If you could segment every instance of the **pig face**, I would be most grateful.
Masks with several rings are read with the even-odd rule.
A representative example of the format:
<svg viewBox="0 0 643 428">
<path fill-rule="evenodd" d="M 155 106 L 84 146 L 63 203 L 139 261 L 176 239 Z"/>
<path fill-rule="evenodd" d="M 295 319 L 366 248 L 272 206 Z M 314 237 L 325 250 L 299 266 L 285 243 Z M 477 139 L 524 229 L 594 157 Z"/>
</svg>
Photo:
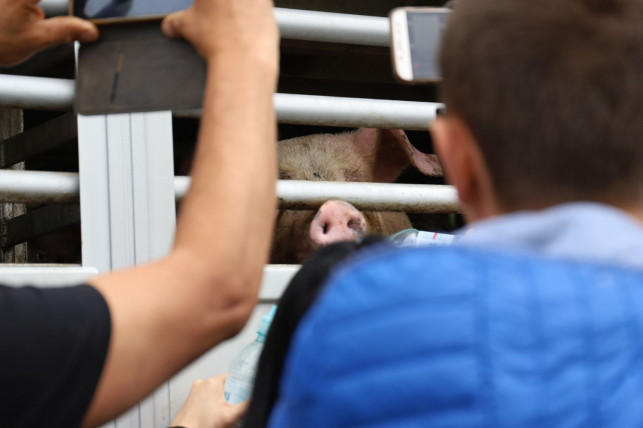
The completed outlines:
<svg viewBox="0 0 643 428">
<path fill-rule="evenodd" d="M 403 131 L 398 130 L 361 129 L 354 132 L 313 135 L 286 140 L 279 142 L 279 164 L 280 180 L 293 180 L 355 182 L 393 182 L 408 165 L 412 164 L 427 176 L 442 176 L 442 170 L 436 156 L 421 153 L 411 145 Z M 316 211 L 282 210 L 278 212 L 271 257 L 271 263 L 300 263 L 316 249 L 334 242 L 358 239 L 368 234 L 380 234 L 386 236 L 403 229 L 410 228 L 411 224 L 406 214 L 398 212 L 361 212 L 345 201 L 330 200 L 326 202 Z"/>
</svg>

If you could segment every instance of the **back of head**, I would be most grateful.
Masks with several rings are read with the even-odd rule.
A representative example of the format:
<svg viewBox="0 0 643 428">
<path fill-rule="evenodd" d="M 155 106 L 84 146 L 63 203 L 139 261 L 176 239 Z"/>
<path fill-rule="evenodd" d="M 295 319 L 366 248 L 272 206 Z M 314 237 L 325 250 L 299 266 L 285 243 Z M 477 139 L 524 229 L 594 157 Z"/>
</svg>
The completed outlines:
<svg viewBox="0 0 643 428">
<path fill-rule="evenodd" d="M 537 208 L 573 200 L 590 200 L 618 205 L 640 203 L 643 195 L 643 120 L 639 119 L 643 112 L 643 0 L 458 0 L 443 42 L 441 61 L 443 77 L 442 94 L 449 111 L 464 120 L 478 143 L 487 166 L 499 201 L 503 209 Z"/>
</svg>

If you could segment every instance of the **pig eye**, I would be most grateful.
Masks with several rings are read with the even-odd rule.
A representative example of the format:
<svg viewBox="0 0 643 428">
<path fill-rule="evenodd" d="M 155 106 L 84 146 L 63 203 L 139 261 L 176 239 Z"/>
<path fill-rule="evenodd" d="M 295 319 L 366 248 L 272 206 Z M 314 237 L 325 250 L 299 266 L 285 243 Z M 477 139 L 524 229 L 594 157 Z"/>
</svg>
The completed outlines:
<svg viewBox="0 0 643 428">
<path fill-rule="evenodd" d="M 285 172 L 280 172 L 279 175 L 279 179 L 282 180 L 291 180 L 292 178 L 293 177 L 289 174 Z"/>
</svg>

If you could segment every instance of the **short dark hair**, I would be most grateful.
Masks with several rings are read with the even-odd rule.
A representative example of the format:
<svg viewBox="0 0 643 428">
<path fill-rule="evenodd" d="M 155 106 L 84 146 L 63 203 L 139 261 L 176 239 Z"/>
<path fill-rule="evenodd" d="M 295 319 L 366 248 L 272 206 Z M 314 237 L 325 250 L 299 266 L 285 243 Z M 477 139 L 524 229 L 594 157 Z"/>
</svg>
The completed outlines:
<svg viewBox="0 0 643 428">
<path fill-rule="evenodd" d="M 617 205 L 640 203 L 643 196 L 643 0 L 458 0 L 443 40 L 441 63 L 443 78 L 441 93 L 449 111 L 467 124 L 478 143 L 489 170 L 501 208 L 508 210 L 548 205 L 573 200 L 593 200 Z"/>
</svg>

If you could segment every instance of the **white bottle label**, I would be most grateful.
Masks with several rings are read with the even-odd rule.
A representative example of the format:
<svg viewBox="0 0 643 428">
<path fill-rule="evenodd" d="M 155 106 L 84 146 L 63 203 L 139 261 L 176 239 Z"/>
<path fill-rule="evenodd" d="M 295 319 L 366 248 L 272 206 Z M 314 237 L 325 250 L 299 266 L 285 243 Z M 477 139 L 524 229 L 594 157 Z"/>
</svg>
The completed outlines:
<svg viewBox="0 0 643 428">
<path fill-rule="evenodd" d="M 252 391 L 252 384 L 248 382 L 241 380 L 233 378 L 235 377 L 228 376 L 225 383 L 225 387 L 224 396 L 226 400 L 229 403 L 233 405 L 245 401 L 249 399 Z"/>
<path fill-rule="evenodd" d="M 423 231 L 419 231 L 415 239 L 415 246 L 424 246 L 443 245 L 452 243 L 455 239 L 454 235 L 439 233 Z"/>
</svg>

